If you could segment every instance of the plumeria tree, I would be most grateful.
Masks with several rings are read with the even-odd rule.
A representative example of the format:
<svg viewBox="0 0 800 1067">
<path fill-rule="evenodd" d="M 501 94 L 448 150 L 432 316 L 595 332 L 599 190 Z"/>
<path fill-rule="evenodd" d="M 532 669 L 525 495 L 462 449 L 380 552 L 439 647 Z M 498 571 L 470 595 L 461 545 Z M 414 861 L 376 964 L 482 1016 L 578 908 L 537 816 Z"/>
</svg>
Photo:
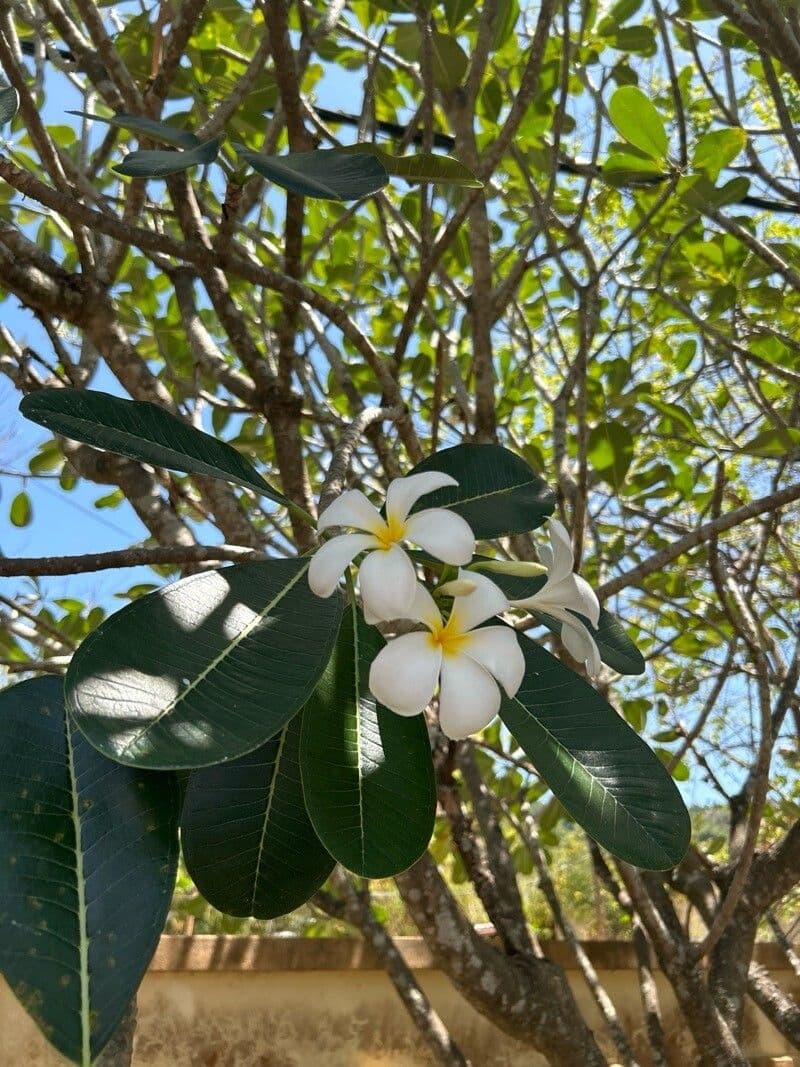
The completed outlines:
<svg viewBox="0 0 800 1067">
<path fill-rule="evenodd" d="M 541 5 L 270 0 L 265 6 L 197 0 L 120 11 L 87 1 L 17 0 L 0 7 L 0 114 L 5 142 L 0 158 L 0 368 L 24 454 L 6 468 L 11 534 L 41 524 L 39 487 L 56 479 L 62 508 L 75 499 L 132 522 L 125 547 L 62 556 L 55 523 L 43 556 L 4 556 L 2 657 L 9 684 L 0 694 L 0 971 L 52 1044 L 75 1063 L 130 1063 L 136 992 L 169 911 L 179 859 L 203 898 L 230 917 L 328 916 L 357 929 L 378 954 L 433 1057 L 447 1065 L 470 1062 L 421 991 L 371 901 L 368 880 L 390 877 L 441 969 L 479 1012 L 553 1064 L 746 1064 L 745 1008 L 754 1001 L 790 1045 L 800 1047 L 798 1007 L 752 956 L 759 930 L 777 938 L 796 965 L 784 922 L 800 872 L 797 765 L 797 548 L 798 350 L 793 331 L 800 286 L 794 239 L 798 199 L 796 18 L 768 0 L 753 5 Z M 629 926 L 640 966 L 642 1026 L 624 1026 L 582 947 L 550 869 L 563 827 L 581 828 L 595 884 Z M 533 870 L 559 935 L 570 941 L 605 1025 L 601 1035 L 582 1018 L 563 970 L 547 960 L 525 894 Z M 683 795 L 725 803 L 731 818 L 724 838 L 694 837 Z M 60 586 L 106 569 L 117 575 L 121 611 Z M 495 933 L 487 939 L 466 917 L 451 883 L 465 879 Z M 682 1025 L 664 1025 L 652 971 L 656 960 L 674 991 Z"/>
</svg>

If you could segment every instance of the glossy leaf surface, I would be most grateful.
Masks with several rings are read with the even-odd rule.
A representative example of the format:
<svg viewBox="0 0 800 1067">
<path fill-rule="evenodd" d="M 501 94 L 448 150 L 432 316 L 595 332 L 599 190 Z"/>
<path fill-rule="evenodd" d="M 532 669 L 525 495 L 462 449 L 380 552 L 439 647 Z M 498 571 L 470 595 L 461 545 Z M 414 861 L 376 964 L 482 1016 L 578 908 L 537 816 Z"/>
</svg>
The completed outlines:
<svg viewBox="0 0 800 1067">
<path fill-rule="evenodd" d="M 183 151 L 161 150 L 137 150 L 128 154 L 123 161 L 113 168 L 116 173 L 129 177 L 148 178 L 163 178 L 195 167 L 212 163 L 218 154 L 222 138 L 216 138 L 212 140 Z"/>
<path fill-rule="evenodd" d="M 326 880 L 336 863 L 317 838 L 305 806 L 298 759 L 301 721 L 299 714 L 265 745 L 228 764 L 196 771 L 191 775 L 184 804 L 181 826 L 182 845 L 187 868 L 201 894 L 215 907 L 230 915 L 269 919 L 291 912 L 306 902 Z"/>
<path fill-rule="evenodd" d="M 388 183 L 388 173 L 378 158 L 371 154 L 354 153 L 337 149 L 324 149 L 308 152 L 289 153 L 279 156 L 269 156 L 251 151 L 244 146 L 236 144 L 236 151 L 255 171 L 286 190 L 304 196 L 339 201 L 357 200 L 376 192 Z"/>
<path fill-rule="evenodd" d="M 384 643 L 378 631 L 365 623 L 359 610 L 350 605 L 345 613 L 336 648 L 315 692 L 303 710 L 301 761 L 305 798 L 316 831 L 325 846 L 344 866 L 356 873 L 371 878 L 387 877 L 408 868 L 424 851 L 432 835 L 436 800 L 435 781 L 428 733 L 423 716 L 403 717 L 376 703 L 368 688 L 369 667 Z"/>
<path fill-rule="evenodd" d="M 69 1060 L 87 1067 L 110 1039 L 132 999 L 156 947 L 170 906 L 177 866 L 178 789 L 174 776 L 125 768 L 102 757 L 66 719 L 61 678 L 43 676 L 0 692 L 0 956 L 0 968 L 7 982 L 49 1041 Z"/>
<path fill-rule="evenodd" d="M 342 598 L 319 599 L 307 587 L 308 558 L 246 563 L 196 575 L 136 600 L 106 621 L 83 642 L 70 664 L 66 685 L 68 705 L 79 727 L 101 752 L 123 763 L 159 769 L 202 767 L 233 759 L 262 745 L 290 720 L 310 696 L 326 664 L 338 630 Z"/>
<path fill-rule="evenodd" d="M 285 497 L 264 480 L 246 459 L 233 447 L 193 427 L 183 420 L 152 403 L 128 400 L 101 392 L 69 388 L 39 390 L 26 396 L 20 404 L 20 410 L 25 417 L 63 436 L 161 467 L 218 478 L 249 488 L 278 502 L 285 502 Z"/>
<path fill-rule="evenodd" d="M 432 454 L 416 466 L 411 473 L 435 470 L 444 472 L 455 478 L 460 484 L 427 494 L 414 509 L 445 507 L 457 512 L 470 524 L 477 538 L 492 538 L 506 534 L 530 531 L 542 525 L 555 507 L 555 495 L 548 485 L 538 477 L 524 460 L 509 450 L 497 445 L 468 443 Z"/>
<path fill-rule="evenodd" d="M 691 830 L 688 812 L 674 783 L 658 757 L 595 690 L 535 642 L 524 638 L 521 642 L 526 661 L 526 672 L 521 688 L 513 699 L 504 698 L 500 714 L 505 724 L 565 809 L 598 843 L 623 860 L 645 869 L 662 870 L 679 863 L 687 849 Z"/>
</svg>

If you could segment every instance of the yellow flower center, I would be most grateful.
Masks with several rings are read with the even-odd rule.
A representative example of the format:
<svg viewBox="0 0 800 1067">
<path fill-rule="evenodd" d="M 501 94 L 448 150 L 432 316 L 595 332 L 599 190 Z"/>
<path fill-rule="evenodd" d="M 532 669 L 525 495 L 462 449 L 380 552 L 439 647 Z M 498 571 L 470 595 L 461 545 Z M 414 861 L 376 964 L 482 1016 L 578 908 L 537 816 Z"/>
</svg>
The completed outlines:
<svg viewBox="0 0 800 1067">
<path fill-rule="evenodd" d="M 469 634 L 460 632 L 453 624 L 453 620 L 451 618 L 446 625 L 435 627 L 429 635 L 428 639 L 431 646 L 434 650 L 439 648 L 443 655 L 453 656 L 457 654 L 469 640 Z"/>
<path fill-rule="evenodd" d="M 379 543 L 381 549 L 386 550 L 390 549 L 393 545 L 403 540 L 405 533 L 405 523 L 390 517 L 387 521 L 383 523 L 383 528 L 377 531 L 375 535 Z"/>
</svg>

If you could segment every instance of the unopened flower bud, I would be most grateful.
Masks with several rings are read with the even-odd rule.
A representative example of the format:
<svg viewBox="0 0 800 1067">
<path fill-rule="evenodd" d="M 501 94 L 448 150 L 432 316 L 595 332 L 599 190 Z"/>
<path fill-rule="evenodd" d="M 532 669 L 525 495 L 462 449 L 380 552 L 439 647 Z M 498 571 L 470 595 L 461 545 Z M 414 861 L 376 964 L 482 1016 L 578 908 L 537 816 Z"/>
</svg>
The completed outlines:
<svg viewBox="0 0 800 1067">
<path fill-rule="evenodd" d="M 469 595 L 477 589 L 477 583 L 471 579 L 458 578 L 445 583 L 438 587 L 437 591 L 451 597 L 457 597 Z"/>
<path fill-rule="evenodd" d="M 470 569 L 522 577 L 535 577 L 547 573 L 547 567 L 534 562 L 493 560 L 485 561 L 475 565 Z"/>
</svg>

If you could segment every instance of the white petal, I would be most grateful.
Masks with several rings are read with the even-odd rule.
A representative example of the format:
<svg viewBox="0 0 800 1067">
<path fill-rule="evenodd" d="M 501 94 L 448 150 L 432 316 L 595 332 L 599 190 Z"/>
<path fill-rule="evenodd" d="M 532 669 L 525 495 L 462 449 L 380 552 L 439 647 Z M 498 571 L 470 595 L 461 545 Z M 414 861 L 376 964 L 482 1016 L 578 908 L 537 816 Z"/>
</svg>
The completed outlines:
<svg viewBox="0 0 800 1067">
<path fill-rule="evenodd" d="M 442 731 L 449 737 L 455 740 L 463 738 L 486 727 L 498 712 L 501 701 L 501 693 L 495 681 L 483 667 L 468 655 L 443 656 L 441 671 L 441 685 L 439 701 L 439 720 Z"/>
<path fill-rule="evenodd" d="M 567 608 L 586 616 L 594 626 L 598 626 L 600 610 L 599 602 L 596 595 L 587 582 L 580 575 L 571 574 L 557 582 L 549 582 L 537 593 L 530 597 L 524 607 L 530 604 L 543 611 L 549 611 L 551 607 Z"/>
<path fill-rule="evenodd" d="M 476 589 L 468 595 L 455 598 L 451 614 L 454 628 L 461 633 L 465 633 L 490 618 L 507 609 L 508 600 L 498 586 L 486 576 L 473 571 L 459 571 L 459 578 L 473 581 L 476 585 Z"/>
<path fill-rule="evenodd" d="M 572 572 L 574 557 L 569 533 L 559 520 L 550 518 L 548 523 L 552 554 L 552 560 L 549 565 L 550 578 L 555 582 L 568 575 Z"/>
<path fill-rule="evenodd" d="M 421 583 L 417 582 L 414 599 L 411 607 L 404 617 L 409 620 L 419 621 L 424 623 L 432 631 L 439 629 L 443 626 L 442 616 L 433 598 L 425 587 Z M 373 616 L 367 603 L 363 601 L 362 605 L 365 621 L 371 625 L 388 620 Z"/>
<path fill-rule="evenodd" d="M 365 622 L 369 625 L 376 625 L 379 623 L 387 621 L 380 617 L 373 615 L 368 606 L 362 599 L 362 611 Z"/>
<path fill-rule="evenodd" d="M 370 668 L 369 687 L 376 700 L 398 714 L 408 716 L 417 714 L 424 710 L 432 698 L 439 675 L 442 655 L 438 646 L 433 646 L 429 635 L 421 633 L 410 633 L 392 640 L 378 653 Z"/>
<path fill-rule="evenodd" d="M 463 653 L 475 660 L 496 678 L 510 697 L 515 695 L 521 684 L 525 671 L 525 659 L 515 631 L 508 626 L 490 626 L 473 631 L 469 636 L 468 643 L 463 646 Z"/>
<path fill-rule="evenodd" d="M 592 676 L 599 675 L 602 665 L 598 647 L 589 630 L 577 619 L 570 617 L 569 621 L 564 617 L 561 635 L 562 641 L 566 649 L 574 659 L 585 664 L 588 673 Z"/>
<path fill-rule="evenodd" d="M 434 508 L 424 510 L 410 517 L 405 524 L 405 537 L 442 561 L 454 565 L 465 565 L 471 561 L 475 548 L 475 539 L 469 524 L 460 516 L 445 509 Z"/>
<path fill-rule="evenodd" d="M 573 574 L 570 584 L 574 603 L 565 603 L 565 606 L 586 616 L 595 628 L 599 625 L 600 607 L 599 601 L 594 591 L 586 580 L 578 574 Z M 579 601 L 581 606 L 577 606 Z"/>
<path fill-rule="evenodd" d="M 331 596 L 346 568 L 361 551 L 376 547 L 378 543 L 373 536 L 360 534 L 346 534 L 333 538 L 321 546 L 313 556 L 309 568 L 308 576 L 309 586 L 316 595 L 325 598 Z"/>
<path fill-rule="evenodd" d="M 449 486 L 457 486 L 458 482 L 450 476 L 440 472 L 433 471 L 409 475 L 402 478 L 395 479 L 389 484 L 386 500 L 386 510 L 387 518 L 396 522 L 404 523 L 411 509 L 419 498 L 437 489 Z"/>
<path fill-rule="evenodd" d="M 321 532 L 333 526 L 348 526 L 375 534 L 384 529 L 385 524 L 379 512 L 360 490 L 347 490 L 340 495 L 324 510 L 317 523 L 317 530 Z"/>
<path fill-rule="evenodd" d="M 433 598 L 426 588 L 419 582 L 417 582 L 414 599 L 410 612 L 407 618 L 422 622 L 432 631 L 440 628 L 443 624 L 441 613 Z"/>
<path fill-rule="evenodd" d="M 410 617 L 417 585 L 416 572 L 410 559 L 399 546 L 393 545 L 387 550 L 379 549 L 368 556 L 359 569 L 359 588 L 366 611 L 376 622 Z"/>
</svg>

